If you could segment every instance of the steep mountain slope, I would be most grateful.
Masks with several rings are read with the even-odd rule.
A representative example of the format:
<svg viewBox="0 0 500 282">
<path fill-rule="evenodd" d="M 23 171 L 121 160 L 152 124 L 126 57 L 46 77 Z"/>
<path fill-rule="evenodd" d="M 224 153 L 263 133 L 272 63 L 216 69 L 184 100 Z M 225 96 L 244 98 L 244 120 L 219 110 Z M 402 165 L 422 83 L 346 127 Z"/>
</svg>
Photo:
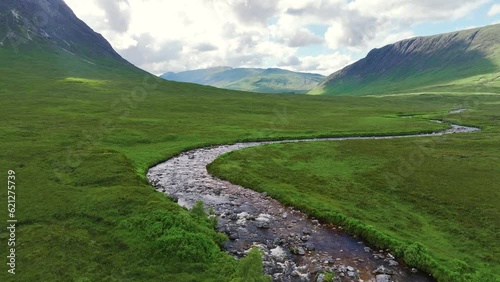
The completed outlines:
<svg viewBox="0 0 500 282">
<path fill-rule="evenodd" d="M 95 58 L 104 57 L 108 57 L 116 59 L 127 64 L 113 49 L 109 43 L 99 34 L 90 29 L 83 21 L 79 20 L 76 16 L 63 0 L 25 0 L 21 1 L 13 0 L 2 0 L 0 3 L 0 46 L 9 46 L 15 49 L 21 48 L 28 43 L 31 47 L 34 44 L 48 45 L 70 53 L 77 53 L 83 57 L 91 57 Z"/>
<path fill-rule="evenodd" d="M 380 94 L 422 92 L 461 92 L 466 93 L 477 92 L 500 93 L 500 35 L 500 24 L 426 37 L 418 37 L 401 41 L 370 51 L 366 57 L 327 77 L 326 81 L 309 93 L 311 94 L 329 94 L 352 95 Z"/>
<path fill-rule="evenodd" d="M 294 72 L 276 68 L 263 69 L 255 68 L 212 67 L 211 68 L 187 71 L 176 73 L 168 72 L 160 76 L 167 80 L 195 83 L 229 89 L 268 93 L 305 93 L 315 87 L 324 80 L 324 76 L 317 74 Z"/>
</svg>

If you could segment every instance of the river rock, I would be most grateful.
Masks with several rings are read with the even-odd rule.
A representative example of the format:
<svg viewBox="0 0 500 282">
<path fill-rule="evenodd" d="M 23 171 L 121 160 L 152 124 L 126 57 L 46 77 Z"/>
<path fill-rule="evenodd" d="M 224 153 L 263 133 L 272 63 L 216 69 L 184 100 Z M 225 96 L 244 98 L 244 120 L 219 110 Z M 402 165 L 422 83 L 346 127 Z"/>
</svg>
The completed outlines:
<svg viewBox="0 0 500 282">
<path fill-rule="evenodd" d="M 230 236 L 228 236 L 230 240 L 235 240 L 239 238 L 239 236 L 237 232 L 233 232 L 228 235 Z"/>
<path fill-rule="evenodd" d="M 302 230 L 302 233 L 305 235 L 311 235 L 312 233 L 311 229 L 305 228 Z"/>
<path fill-rule="evenodd" d="M 238 237 L 241 238 L 247 237 L 249 235 L 249 231 L 245 228 L 240 227 L 239 229 L 238 227 Z"/>
<path fill-rule="evenodd" d="M 282 236 L 275 238 L 273 242 L 275 246 L 276 245 L 283 245 L 287 243 L 286 239 Z"/>
<path fill-rule="evenodd" d="M 256 225 L 258 228 L 265 229 L 269 229 L 270 227 L 270 226 L 269 222 L 257 222 Z"/>
<path fill-rule="evenodd" d="M 305 251 L 304 248 L 299 246 L 300 247 L 293 247 L 290 249 L 293 254 L 302 256 L 305 255 Z"/>
<path fill-rule="evenodd" d="M 285 281 L 284 278 L 284 274 L 282 273 L 277 273 L 273 275 L 272 274 L 273 280 L 274 281 Z"/>
<path fill-rule="evenodd" d="M 400 264 L 396 261 L 391 259 L 390 261 L 389 259 L 389 266 L 397 266 Z"/>
<path fill-rule="evenodd" d="M 384 267 L 383 265 L 380 265 L 377 269 L 372 272 L 372 273 L 377 274 L 383 274 L 392 275 L 393 273 L 393 271 Z"/>
<path fill-rule="evenodd" d="M 309 242 L 308 241 L 305 245 L 305 249 L 309 251 L 313 251 L 317 248 L 316 247 L 313 243 Z"/>
<path fill-rule="evenodd" d="M 286 253 L 282 247 L 278 246 L 275 248 L 270 250 L 270 255 L 276 259 L 277 261 L 282 262 L 286 256 Z"/>
<path fill-rule="evenodd" d="M 391 277 L 390 275 L 382 274 L 378 274 L 380 275 L 376 275 L 376 282 L 391 282 L 392 280 L 391 281 Z"/>
<path fill-rule="evenodd" d="M 293 281 L 308 282 L 309 280 L 308 275 L 300 272 L 298 270 L 294 270 L 291 275 L 291 276 L 297 278 L 295 279 L 298 279 Z"/>
</svg>

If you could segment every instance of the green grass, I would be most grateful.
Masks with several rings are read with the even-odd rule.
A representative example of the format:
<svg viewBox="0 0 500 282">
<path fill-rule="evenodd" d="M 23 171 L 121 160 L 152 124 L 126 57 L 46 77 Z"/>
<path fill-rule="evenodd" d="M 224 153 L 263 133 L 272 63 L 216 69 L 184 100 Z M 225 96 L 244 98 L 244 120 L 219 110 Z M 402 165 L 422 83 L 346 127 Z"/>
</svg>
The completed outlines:
<svg viewBox="0 0 500 282">
<path fill-rule="evenodd" d="M 0 48 L 0 61 L 9 63 L 0 65 L 0 98 L 2 102 L 0 117 L 0 169 L 6 182 L 8 169 L 16 171 L 17 258 L 17 276 L 8 275 L 6 263 L 1 268 L 0 281 L 228 281 L 235 277 L 243 266 L 220 250 L 221 235 L 214 232 L 211 224 L 180 207 L 162 194 L 154 191 L 144 178 L 148 167 L 188 149 L 213 144 L 231 143 L 239 141 L 326 136 L 366 135 L 426 132 L 442 129 L 444 125 L 427 122 L 426 114 L 443 113 L 460 106 L 463 97 L 438 97 L 430 95 L 382 98 L 317 97 L 289 95 L 268 95 L 238 92 L 194 85 L 163 81 L 130 66 L 107 58 L 79 57 L 39 42 L 38 47 L 20 45 L 17 53 L 7 46 Z M 419 114 L 422 118 L 402 119 L 397 116 L 401 113 Z M 5 228 L 0 228 L 0 241 L 5 243 L 9 235 Z M 0 200 L 6 207 L 7 192 L 1 193 Z M 0 218 L 7 219 L 7 208 L 1 208 Z M 6 242 L 0 253 L 5 258 L 7 254 Z"/>
<path fill-rule="evenodd" d="M 379 247 L 389 247 L 413 265 L 432 273 L 441 281 L 491 281 L 500 276 L 500 261 L 497 255 L 500 251 L 499 223 L 500 213 L 500 96 L 495 96 L 462 97 L 469 110 L 460 114 L 436 117 L 463 124 L 475 125 L 483 128 L 481 132 L 466 134 L 456 134 L 439 137 L 409 138 L 388 140 L 363 140 L 276 144 L 244 149 L 223 155 L 209 166 L 209 171 L 217 176 L 259 191 L 265 191 L 271 196 L 288 205 L 294 206 L 322 220 L 343 225 L 348 230 L 361 236 Z M 450 97 L 435 95 L 435 103 L 440 103 Z"/>
</svg>

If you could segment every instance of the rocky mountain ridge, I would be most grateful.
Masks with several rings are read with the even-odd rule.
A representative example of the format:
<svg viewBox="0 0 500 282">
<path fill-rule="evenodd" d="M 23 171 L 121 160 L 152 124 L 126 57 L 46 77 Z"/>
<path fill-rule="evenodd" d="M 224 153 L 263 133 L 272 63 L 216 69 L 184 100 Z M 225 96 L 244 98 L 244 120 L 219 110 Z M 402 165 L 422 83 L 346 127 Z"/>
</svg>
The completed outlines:
<svg viewBox="0 0 500 282">
<path fill-rule="evenodd" d="M 332 74 L 317 88 L 310 94 L 382 94 L 386 92 L 404 92 L 438 86 L 462 79 L 482 74 L 495 74 L 500 70 L 499 48 L 500 44 L 500 24 L 485 27 L 459 31 L 432 36 L 418 37 L 400 41 L 383 47 L 371 50 L 366 57 Z"/>
<path fill-rule="evenodd" d="M 112 47 L 102 35 L 93 31 L 89 26 L 79 19 L 76 16 L 63 0 L 2 0 L 0 3 L 0 46 L 4 47 L 21 48 L 25 45 L 38 46 L 47 44 L 54 45 L 60 49 L 83 56 L 93 58 L 110 57 L 126 62 Z"/>
</svg>

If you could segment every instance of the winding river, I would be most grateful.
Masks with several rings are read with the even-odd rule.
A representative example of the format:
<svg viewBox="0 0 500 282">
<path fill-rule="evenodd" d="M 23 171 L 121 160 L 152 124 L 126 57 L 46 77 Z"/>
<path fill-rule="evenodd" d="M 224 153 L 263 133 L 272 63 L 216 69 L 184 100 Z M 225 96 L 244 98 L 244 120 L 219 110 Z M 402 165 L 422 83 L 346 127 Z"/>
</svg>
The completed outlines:
<svg viewBox="0 0 500 282">
<path fill-rule="evenodd" d="M 477 128 L 450 124 L 450 128 L 443 131 L 427 134 L 388 136 L 328 138 L 239 143 L 231 145 L 224 145 L 197 149 L 185 152 L 150 169 L 147 175 L 150 182 L 157 190 L 167 194 L 184 207 L 190 208 L 201 199 L 207 207 L 212 207 L 219 220 L 218 230 L 227 234 L 229 239 L 224 246 L 226 251 L 239 258 L 254 245 L 264 251 L 264 271 L 272 276 L 274 281 L 323 281 L 322 271 L 336 272 L 336 281 L 374 281 L 378 282 L 401 281 L 435 281 L 432 277 L 415 269 L 411 269 L 387 250 L 374 249 L 358 239 L 343 232 L 341 227 L 321 223 L 290 207 L 285 206 L 266 195 L 219 179 L 210 175 L 205 167 L 222 154 L 244 148 L 274 143 L 355 140 L 386 139 L 439 136 L 447 134 L 473 132 L 481 129 Z"/>
</svg>

